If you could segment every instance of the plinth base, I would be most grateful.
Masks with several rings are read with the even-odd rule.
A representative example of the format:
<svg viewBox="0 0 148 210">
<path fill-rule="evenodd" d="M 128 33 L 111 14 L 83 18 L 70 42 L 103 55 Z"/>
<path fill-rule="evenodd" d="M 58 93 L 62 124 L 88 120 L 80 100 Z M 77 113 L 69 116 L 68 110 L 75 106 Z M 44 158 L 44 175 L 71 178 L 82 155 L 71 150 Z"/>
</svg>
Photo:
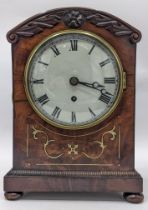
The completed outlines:
<svg viewBox="0 0 148 210">
<path fill-rule="evenodd" d="M 143 189 L 143 181 L 141 176 L 135 171 L 96 171 L 92 172 L 86 171 L 56 171 L 20 170 L 11 170 L 4 178 L 4 187 L 5 195 L 6 199 L 11 200 L 16 200 L 22 197 L 23 193 L 32 192 L 123 192 L 124 197 L 128 202 L 137 203 L 142 202 L 144 197 L 142 193 Z"/>
</svg>

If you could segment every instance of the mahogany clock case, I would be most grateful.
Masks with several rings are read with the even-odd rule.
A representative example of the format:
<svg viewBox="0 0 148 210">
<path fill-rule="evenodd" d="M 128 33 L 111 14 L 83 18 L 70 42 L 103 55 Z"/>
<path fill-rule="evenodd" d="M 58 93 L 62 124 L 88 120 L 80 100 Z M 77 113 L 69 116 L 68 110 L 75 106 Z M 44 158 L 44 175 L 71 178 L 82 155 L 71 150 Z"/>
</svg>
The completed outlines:
<svg viewBox="0 0 148 210">
<path fill-rule="evenodd" d="M 90 9 L 77 7 L 73 8 L 63 8 L 53 10 L 31 17 L 7 33 L 7 39 L 12 45 L 12 61 L 13 83 L 13 167 L 4 178 L 4 189 L 6 198 L 10 200 L 18 199 L 24 192 L 120 192 L 124 192 L 124 198 L 129 201 L 134 203 L 143 201 L 143 197 L 142 193 L 143 189 L 142 179 L 139 173 L 134 169 L 134 144 L 135 114 L 135 78 L 136 56 L 136 44 L 141 40 L 141 33 L 136 29 L 118 18 L 107 13 Z M 42 41 L 50 35 L 66 30 L 83 30 L 93 33 L 107 41 L 115 50 L 119 56 L 123 67 L 124 75 L 124 89 L 122 97 L 118 106 L 114 112 L 104 121 L 90 128 L 77 130 L 69 130 L 56 127 L 46 122 L 35 113 L 27 99 L 24 86 L 24 73 L 26 64 L 32 50 Z"/>
</svg>

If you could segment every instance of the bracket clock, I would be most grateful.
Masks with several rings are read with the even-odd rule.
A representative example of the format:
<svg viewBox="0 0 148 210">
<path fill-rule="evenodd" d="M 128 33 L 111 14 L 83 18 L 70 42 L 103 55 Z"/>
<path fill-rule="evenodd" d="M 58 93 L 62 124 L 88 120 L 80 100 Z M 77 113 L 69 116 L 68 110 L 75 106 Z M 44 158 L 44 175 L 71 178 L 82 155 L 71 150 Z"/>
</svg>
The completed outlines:
<svg viewBox="0 0 148 210">
<path fill-rule="evenodd" d="M 125 199 L 130 202 L 137 203 L 141 202 L 143 199 L 142 179 L 140 175 L 134 168 L 134 140 L 135 118 L 135 76 L 136 54 L 136 44 L 141 40 L 141 33 L 136 29 L 118 18 L 107 13 L 90 9 L 77 7 L 73 8 L 64 8 L 52 10 L 32 17 L 8 32 L 7 39 L 12 45 L 13 97 L 13 168 L 8 172 L 4 178 L 4 185 L 5 197 L 9 200 L 14 200 L 20 198 L 24 193 L 31 192 L 122 192 Z"/>
</svg>

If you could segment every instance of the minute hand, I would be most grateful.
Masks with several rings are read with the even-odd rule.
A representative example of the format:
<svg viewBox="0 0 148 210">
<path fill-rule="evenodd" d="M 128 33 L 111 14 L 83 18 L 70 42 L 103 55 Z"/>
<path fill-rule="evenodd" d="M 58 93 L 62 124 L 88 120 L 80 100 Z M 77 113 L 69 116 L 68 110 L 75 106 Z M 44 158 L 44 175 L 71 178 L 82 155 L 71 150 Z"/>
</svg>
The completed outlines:
<svg viewBox="0 0 148 210">
<path fill-rule="evenodd" d="M 98 90 L 100 90 L 105 87 L 97 82 L 92 83 L 82 82 L 80 81 L 77 83 L 91 88 Z"/>
<path fill-rule="evenodd" d="M 98 90 L 102 93 L 108 93 L 109 95 L 113 95 L 109 93 L 105 90 L 105 87 L 97 82 L 91 83 L 83 82 L 79 81 L 78 83 L 85 86 Z"/>
<path fill-rule="evenodd" d="M 79 85 L 77 84 L 83 85 L 90 88 L 98 90 L 102 93 L 100 94 L 105 94 L 112 95 L 112 94 L 106 91 L 105 86 L 102 85 L 97 82 L 90 83 L 86 82 L 78 81 L 80 80 L 76 77 L 72 77 L 71 79 L 70 77 L 70 84 L 74 86 Z"/>
</svg>

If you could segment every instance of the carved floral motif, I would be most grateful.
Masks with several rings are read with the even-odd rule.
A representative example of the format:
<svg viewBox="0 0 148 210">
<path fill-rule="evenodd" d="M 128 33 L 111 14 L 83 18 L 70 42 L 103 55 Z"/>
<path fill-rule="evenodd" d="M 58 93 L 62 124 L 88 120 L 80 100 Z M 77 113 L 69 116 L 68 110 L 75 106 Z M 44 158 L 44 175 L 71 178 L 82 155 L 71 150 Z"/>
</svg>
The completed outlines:
<svg viewBox="0 0 148 210">
<path fill-rule="evenodd" d="M 74 10 L 73 10 L 69 12 L 64 15 L 63 20 L 65 24 L 66 25 L 71 28 L 78 28 L 82 26 L 84 24 L 85 20 L 83 14 L 78 11 Z"/>
</svg>

